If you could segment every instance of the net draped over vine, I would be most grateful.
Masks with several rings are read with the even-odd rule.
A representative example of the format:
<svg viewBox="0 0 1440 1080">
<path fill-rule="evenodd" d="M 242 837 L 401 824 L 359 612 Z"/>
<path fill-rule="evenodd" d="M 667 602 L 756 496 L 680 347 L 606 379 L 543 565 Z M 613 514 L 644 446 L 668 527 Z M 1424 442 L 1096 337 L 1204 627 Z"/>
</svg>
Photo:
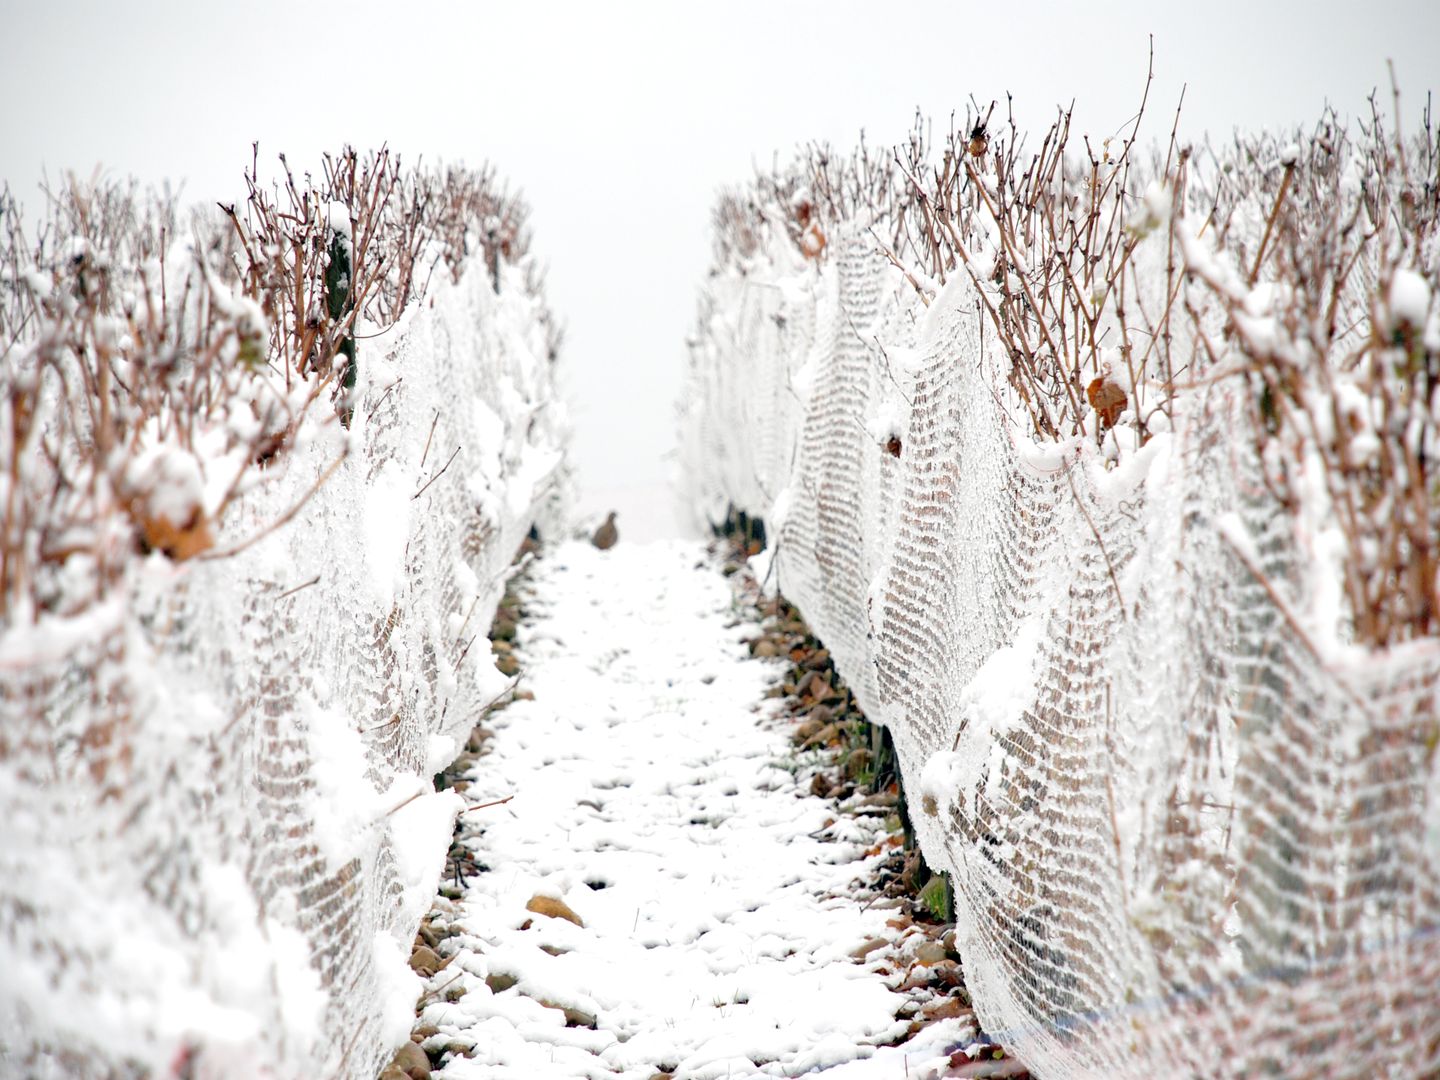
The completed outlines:
<svg viewBox="0 0 1440 1080">
<path fill-rule="evenodd" d="M 513 556 L 535 518 L 549 514 L 562 480 L 567 421 L 557 402 L 541 299 L 523 287 L 523 269 L 474 254 L 453 283 L 442 273 L 391 336 L 363 342 L 350 430 L 297 445 L 279 475 L 243 497 L 226 519 L 219 548 L 271 526 L 331 467 L 340 438 L 351 451 L 295 519 L 234 557 L 173 565 L 157 554 L 130 567 L 111 599 L 72 619 L 44 619 L 6 634 L 0 654 L 4 750 L 0 755 L 0 924 L 0 1073 L 31 1076 L 373 1076 L 410 1030 L 419 983 L 408 968 L 412 937 L 435 892 L 459 803 L 430 789 L 430 775 L 454 757 L 487 701 L 505 688 L 484 641 Z"/>
<path fill-rule="evenodd" d="M 1296 614 L 1314 607 L 1305 537 L 1259 477 L 1236 379 L 1199 387 L 1176 401 L 1173 426 L 1108 470 L 1094 439 L 1035 443 L 1005 406 L 1004 350 L 971 281 L 958 274 L 926 305 L 880 252 L 873 233 L 852 223 L 832 230 L 818 266 L 779 233 L 720 268 L 705 287 L 681 420 L 683 453 L 697 514 L 718 523 L 730 506 L 766 520 L 776 584 L 814 626 L 869 718 L 892 732 L 917 834 L 929 865 L 952 874 L 964 974 L 982 1025 L 1041 1077 L 1221 1075 L 1349 1076 L 1430 1075 L 1440 1068 L 1440 771 L 1433 734 L 1440 660 L 1433 640 L 1322 661 Z"/>
</svg>

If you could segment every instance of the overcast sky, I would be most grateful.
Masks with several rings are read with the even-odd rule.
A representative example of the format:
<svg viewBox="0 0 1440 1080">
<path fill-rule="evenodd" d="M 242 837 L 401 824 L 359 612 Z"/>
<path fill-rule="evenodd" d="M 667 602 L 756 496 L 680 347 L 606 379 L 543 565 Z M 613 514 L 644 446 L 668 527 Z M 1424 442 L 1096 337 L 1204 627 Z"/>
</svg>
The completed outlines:
<svg viewBox="0 0 1440 1080">
<path fill-rule="evenodd" d="M 622 534 L 632 537 L 672 530 L 666 481 L 684 344 L 709 256 L 708 217 L 716 190 L 811 138 L 850 147 L 863 127 L 872 146 L 902 138 L 918 105 L 942 123 L 972 95 L 982 103 L 1014 93 L 1022 122 L 1047 125 L 1056 103 L 1077 100 L 1076 128 L 1103 138 L 1133 115 L 1143 86 L 1148 35 L 1154 33 L 1156 77 L 1147 129 L 1157 140 L 1166 134 L 1182 83 L 1188 83 L 1181 136 L 1311 122 L 1327 100 L 1353 115 L 1377 84 L 1389 92 L 1385 59 L 1394 59 L 1411 123 L 1440 80 L 1440 0 L 1372 2 L 1030 3 L 675 2 L 343 3 L 0 0 L 0 176 L 32 205 L 41 171 L 105 169 L 155 182 L 182 181 L 193 199 L 235 198 L 253 139 L 273 164 L 276 151 L 306 163 L 347 141 L 365 149 L 387 142 L 407 157 L 496 163 L 532 203 L 537 249 L 550 266 L 550 298 L 570 331 L 564 360 L 575 411 L 583 512 L 618 506 Z"/>
</svg>

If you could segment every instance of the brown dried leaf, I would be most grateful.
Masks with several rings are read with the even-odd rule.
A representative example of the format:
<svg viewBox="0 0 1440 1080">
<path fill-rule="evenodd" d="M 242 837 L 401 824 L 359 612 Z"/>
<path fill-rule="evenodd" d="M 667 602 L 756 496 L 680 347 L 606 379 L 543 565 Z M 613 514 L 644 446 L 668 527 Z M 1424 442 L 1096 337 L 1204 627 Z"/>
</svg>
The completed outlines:
<svg viewBox="0 0 1440 1080">
<path fill-rule="evenodd" d="M 807 228 L 802 232 L 799 243 L 802 253 L 806 258 L 815 259 L 819 257 L 827 243 L 825 235 L 819 227 L 818 222 L 812 220 Z"/>
<path fill-rule="evenodd" d="M 140 516 L 139 523 L 146 546 L 151 550 L 160 551 L 176 562 L 185 561 L 213 547 L 215 540 L 208 520 L 198 507 L 188 522 L 182 526 L 177 527 L 164 515 Z"/>
<path fill-rule="evenodd" d="M 1086 394 L 1088 401 L 1101 420 L 1101 430 L 1106 430 L 1114 426 L 1128 405 L 1128 398 L 1124 390 L 1107 376 L 1100 376 L 1091 381 L 1086 388 Z"/>
</svg>

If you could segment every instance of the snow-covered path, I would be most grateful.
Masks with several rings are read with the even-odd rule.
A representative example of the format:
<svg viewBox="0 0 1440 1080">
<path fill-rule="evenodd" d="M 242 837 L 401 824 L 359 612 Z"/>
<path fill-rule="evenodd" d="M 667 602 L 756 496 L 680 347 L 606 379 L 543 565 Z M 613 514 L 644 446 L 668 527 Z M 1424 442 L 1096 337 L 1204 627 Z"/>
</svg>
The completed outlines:
<svg viewBox="0 0 1440 1080">
<path fill-rule="evenodd" d="M 456 1078 L 693 1077 L 788 1076 L 853 1061 L 827 1075 L 912 1077 L 958 1033 L 941 1023 L 904 1049 L 871 1050 L 906 1031 L 895 1012 L 906 1000 L 849 955 L 867 939 L 896 936 L 885 924 L 896 912 L 856 899 L 854 882 L 874 872 L 862 851 L 874 841 L 867 827 L 799 789 L 786 738 L 755 711 L 775 673 L 748 657 L 731 592 L 700 544 L 676 541 L 598 551 L 582 543 L 559 547 L 537 563 L 519 650 L 532 701 L 519 701 L 492 718 L 488 753 L 471 772 L 466 799 L 473 805 L 514 794 L 508 804 L 467 812 L 468 845 L 487 870 L 469 879 L 440 954 L 459 952 L 429 983 L 437 999 L 422 1014 L 427 1047 L 449 1046 L 457 1052 L 437 1075 Z M 548 908 L 543 897 L 562 901 L 583 926 Z"/>
</svg>

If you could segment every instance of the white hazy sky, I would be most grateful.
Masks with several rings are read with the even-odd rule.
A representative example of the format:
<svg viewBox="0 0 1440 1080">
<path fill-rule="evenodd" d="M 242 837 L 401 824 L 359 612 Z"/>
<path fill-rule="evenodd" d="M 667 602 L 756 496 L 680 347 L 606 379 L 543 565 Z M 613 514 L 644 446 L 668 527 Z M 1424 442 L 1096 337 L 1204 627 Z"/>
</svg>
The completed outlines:
<svg viewBox="0 0 1440 1080">
<path fill-rule="evenodd" d="M 980 102 L 1015 94 L 1018 115 L 1033 128 L 1049 123 L 1055 103 L 1077 100 L 1077 128 L 1104 137 L 1132 116 L 1144 81 L 1148 35 L 1154 33 L 1156 78 L 1147 129 L 1157 140 L 1167 132 L 1182 83 L 1188 83 L 1181 136 L 1309 122 L 1327 100 L 1353 115 L 1376 85 L 1388 90 L 1386 58 L 1395 60 L 1411 124 L 1440 76 L 1440 0 L 1151 3 L 769 2 L 672 2 L 348 3 L 0 0 L 0 176 L 32 205 L 41 171 L 105 169 L 153 182 L 181 180 L 194 200 L 236 197 L 252 140 L 303 165 L 347 141 L 366 149 L 386 141 L 407 157 L 496 164 L 532 202 L 537 249 L 550 266 L 550 298 L 569 330 L 565 360 L 576 420 L 583 512 L 619 507 L 622 532 L 631 537 L 673 531 L 667 478 L 684 344 L 709 256 L 708 215 L 717 190 L 812 138 L 849 148 L 863 127 L 872 146 L 903 138 L 918 105 L 942 123 L 972 95 Z"/>
</svg>

